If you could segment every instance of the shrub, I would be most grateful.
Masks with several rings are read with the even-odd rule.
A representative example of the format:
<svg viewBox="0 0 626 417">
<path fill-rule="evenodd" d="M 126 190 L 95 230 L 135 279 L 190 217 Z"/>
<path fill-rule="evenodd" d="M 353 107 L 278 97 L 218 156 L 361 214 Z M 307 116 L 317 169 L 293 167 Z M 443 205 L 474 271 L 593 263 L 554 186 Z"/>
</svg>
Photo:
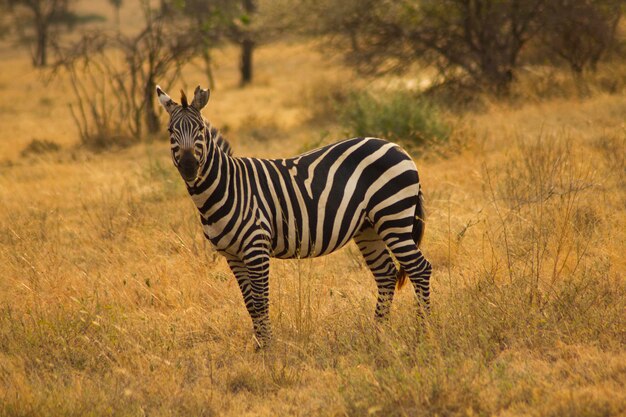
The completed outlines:
<svg viewBox="0 0 626 417">
<path fill-rule="evenodd" d="M 34 138 L 21 152 L 21 156 L 38 155 L 53 152 L 60 150 L 60 146 L 55 142 L 45 139 L 38 139 Z"/>
<path fill-rule="evenodd" d="M 347 129 L 351 135 L 379 137 L 406 144 L 420 146 L 431 140 L 444 140 L 448 138 L 451 130 L 447 123 L 443 121 L 436 107 L 423 98 L 408 92 L 397 92 L 376 96 L 368 92 L 357 92 L 351 94 L 348 99 L 338 110 L 339 122 Z"/>
</svg>

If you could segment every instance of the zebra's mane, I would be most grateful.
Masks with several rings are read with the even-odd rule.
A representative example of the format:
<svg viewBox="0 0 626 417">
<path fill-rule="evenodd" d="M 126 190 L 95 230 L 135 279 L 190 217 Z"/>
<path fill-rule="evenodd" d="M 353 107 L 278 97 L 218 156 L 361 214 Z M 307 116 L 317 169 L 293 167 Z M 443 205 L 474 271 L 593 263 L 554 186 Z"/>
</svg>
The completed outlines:
<svg viewBox="0 0 626 417">
<path fill-rule="evenodd" d="M 205 128 L 208 133 L 210 140 L 213 140 L 218 147 L 229 156 L 233 156 L 233 151 L 230 144 L 221 133 L 218 128 L 214 127 L 208 120 L 204 119 Z"/>
</svg>

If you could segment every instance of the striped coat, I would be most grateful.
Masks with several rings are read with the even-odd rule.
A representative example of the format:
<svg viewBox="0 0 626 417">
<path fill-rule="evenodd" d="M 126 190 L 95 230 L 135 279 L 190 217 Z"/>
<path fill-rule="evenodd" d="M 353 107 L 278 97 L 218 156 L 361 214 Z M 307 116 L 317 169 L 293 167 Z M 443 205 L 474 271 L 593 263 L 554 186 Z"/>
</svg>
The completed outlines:
<svg viewBox="0 0 626 417">
<path fill-rule="evenodd" d="M 407 275 L 414 285 L 422 307 L 428 308 L 431 267 L 419 249 L 424 229 L 423 199 L 417 170 L 411 158 L 396 144 L 378 138 L 353 138 L 320 148 L 292 158 L 282 159 L 266 159 L 233 157 L 229 144 L 201 115 L 200 111 L 208 100 L 209 92 L 197 87 L 191 105 L 183 94 L 179 105 L 157 87 L 160 102 L 170 115 L 169 129 L 171 138 L 173 160 L 185 181 L 189 193 L 199 211 L 205 236 L 227 260 L 238 282 L 254 326 L 256 339 L 261 347 L 270 340 L 269 305 L 269 258 L 294 258 L 315 257 L 330 253 L 355 240 L 376 280 L 378 290 L 377 317 L 384 319 L 388 314 L 397 282 Z"/>
</svg>

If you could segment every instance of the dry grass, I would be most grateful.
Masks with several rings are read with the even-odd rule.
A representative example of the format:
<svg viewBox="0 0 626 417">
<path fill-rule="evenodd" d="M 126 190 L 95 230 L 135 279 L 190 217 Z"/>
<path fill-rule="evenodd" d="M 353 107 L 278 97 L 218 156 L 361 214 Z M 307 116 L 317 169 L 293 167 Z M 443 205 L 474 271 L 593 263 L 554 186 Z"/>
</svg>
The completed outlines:
<svg viewBox="0 0 626 417">
<path fill-rule="evenodd" d="M 556 99 L 512 108 L 494 104 L 485 114 L 466 116 L 442 156 L 414 154 L 427 194 L 429 218 L 424 250 L 433 262 L 433 312 L 422 332 L 416 320 L 411 291 L 404 289 L 397 297 L 390 324 L 379 329 L 372 320 L 376 287 L 352 245 L 335 254 L 315 260 L 273 262 L 271 280 L 272 313 L 276 342 L 267 352 L 254 353 L 250 325 L 239 291 L 225 264 L 203 240 L 197 214 L 171 164 L 165 143 L 144 144 L 112 153 L 92 154 L 75 148 L 76 136 L 68 115 L 62 80 L 45 88 L 24 56 L 10 56 L 0 76 L 1 105 L 0 168 L 0 416 L 68 415 L 240 415 L 518 416 L 614 416 L 626 414 L 626 263 L 622 254 L 626 245 L 626 98 L 601 94 L 581 100 Z M 332 81 L 347 76 L 305 45 L 280 44 L 258 51 L 259 86 L 236 89 L 234 50 L 223 50 L 217 76 L 219 84 L 205 113 L 217 125 L 227 125 L 238 155 L 285 156 L 334 137 L 333 125 L 319 122 L 324 110 L 317 107 L 311 123 L 307 91 L 320 87 L 325 73 Z M 23 157 L 20 153 L 34 137 L 60 143 L 61 151 Z M 190 68 L 184 78 L 192 87 L 201 68 Z"/>
</svg>

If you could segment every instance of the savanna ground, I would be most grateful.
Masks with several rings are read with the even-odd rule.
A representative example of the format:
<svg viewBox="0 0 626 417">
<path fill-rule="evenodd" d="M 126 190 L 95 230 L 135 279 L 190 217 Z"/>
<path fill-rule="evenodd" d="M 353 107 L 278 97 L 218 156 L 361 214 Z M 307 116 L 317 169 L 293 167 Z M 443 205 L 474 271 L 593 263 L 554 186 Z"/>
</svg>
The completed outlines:
<svg viewBox="0 0 626 417">
<path fill-rule="evenodd" d="M 167 142 L 158 138 L 130 148 L 97 153 L 81 148 L 67 106 L 73 99 L 63 76 L 46 85 L 44 73 L 31 70 L 27 54 L 3 47 L 0 90 L 0 416 L 127 415 L 380 415 L 618 416 L 626 414 L 626 291 L 624 249 L 626 245 L 626 96 L 595 91 L 582 98 L 529 99 L 512 103 L 495 102 L 463 115 L 442 112 L 454 128 L 449 141 L 434 148 L 412 150 L 425 189 L 428 218 L 423 250 L 433 263 L 432 313 L 422 328 L 416 320 L 412 288 L 406 287 L 397 295 L 389 325 L 379 326 L 374 322 L 375 284 L 353 244 L 332 255 L 313 260 L 272 262 L 271 311 L 276 342 L 266 352 L 254 353 L 251 325 L 236 284 L 225 263 L 203 239 L 196 210 L 170 160 Z M 218 55 L 217 86 L 204 113 L 216 126 L 224 126 L 238 156 L 286 157 L 350 134 L 332 120 L 327 98 L 354 82 L 355 76 L 309 44 L 282 42 L 257 50 L 255 85 L 242 89 L 237 86 L 236 50 L 225 48 Z M 56 151 L 21 153 L 33 139 L 54 141 L 61 147 Z M 188 66 L 182 84 L 191 89 L 202 79 L 200 66 Z"/>
</svg>

